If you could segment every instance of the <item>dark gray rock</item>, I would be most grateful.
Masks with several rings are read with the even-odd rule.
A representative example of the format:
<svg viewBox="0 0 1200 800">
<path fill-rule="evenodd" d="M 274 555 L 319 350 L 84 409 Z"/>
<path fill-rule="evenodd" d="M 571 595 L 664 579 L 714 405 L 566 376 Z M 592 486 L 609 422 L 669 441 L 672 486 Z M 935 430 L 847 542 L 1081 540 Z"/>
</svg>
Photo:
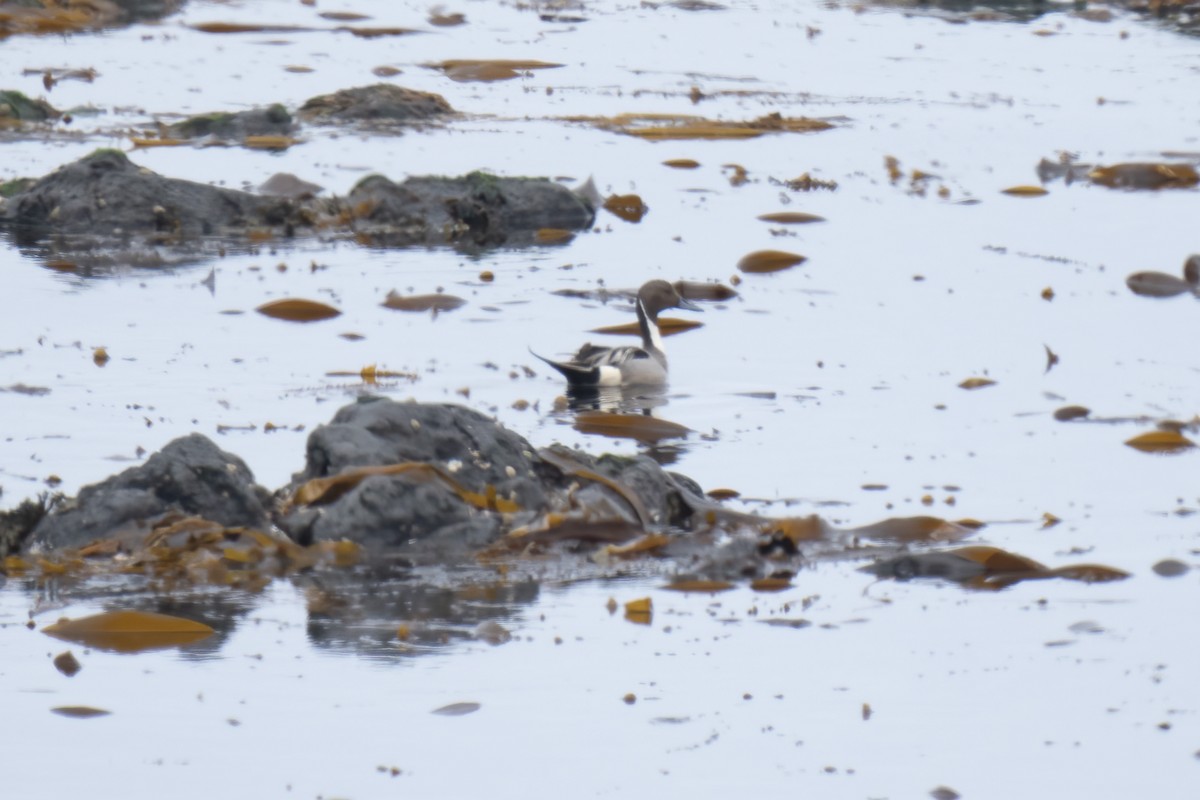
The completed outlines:
<svg viewBox="0 0 1200 800">
<path fill-rule="evenodd" d="M 634 457 L 606 454 L 596 457 L 557 445 L 551 449 L 559 456 L 572 459 L 583 466 L 617 482 L 637 495 L 650 517 L 649 523 L 654 527 L 686 528 L 690 526 L 694 510 L 704 503 L 700 489 L 689 477 L 666 472 L 649 456 L 641 455 Z"/>
<path fill-rule="evenodd" d="M 435 465 L 465 490 L 485 497 L 491 486 L 497 497 L 513 501 L 531 514 L 547 506 L 547 494 L 562 487 L 560 471 L 539 459 L 530 443 L 479 413 L 457 405 L 402 403 L 379 397 L 366 397 L 338 411 L 331 422 L 314 430 L 308 439 L 306 467 L 281 494 L 290 497 L 298 486 L 312 479 L 329 477 L 357 467 L 417 462 Z M 326 504 L 290 508 L 276 522 L 301 544 L 324 539 L 346 538 L 365 543 L 400 546 L 436 536 L 449 546 L 481 546 L 501 533 L 501 515 L 466 503 L 450 484 L 434 475 L 397 475 L 368 476 L 345 494 Z"/>
<path fill-rule="evenodd" d="M 590 225 L 595 211 L 588 201 L 564 187 L 541 178 L 502 178 L 477 172 L 460 178 L 434 177 L 411 178 L 400 185 L 378 175 L 362 180 L 347 198 L 317 199 L 302 191 L 295 199 L 260 195 L 165 177 L 137 166 L 118 150 L 99 150 L 29 184 L 15 184 L 2 190 L 16 192 L 0 206 L 0 226 L 9 228 L 19 246 L 32 246 L 50 241 L 58 254 L 74 253 L 76 261 L 103 266 L 116 253 L 146 251 L 166 245 L 179 249 L 215 247 L 221 238 L 234 240 L 252 231 L 268 230 L 286 238 L 322 224 L 324 230 L 385 246 L 447 244 L 480 246 L 530 243 L 539 228 L 579 229 Z M 152 263 L 154 259 L 129 257 L 136 263 Z"/>
<path fill-rule="evenodd" d="M 351 88 L 311 98 L 298 110 L 298 116 L 307 121 L 323 122 L 346 121 L 381 121 L 411 124 L 431 121 L 452 115 L 455 111 L 441 95 L 408 89 L 390 84 L 381 83 L 368 86 Z"/>
<path fill-rule="evenodd" d="M 484 546 L 500 534 L 500 523 L 497 516 L 471 507 L 449 488 L 437 482 L 415 480 L 405 475 L 375 475 L 367 478 L 335 502 L 315 513 L 313 509 L 306 509 L 307 515 L 289 517 L 289 532 L 299 543 L 347 538 L 369 546 L 406 547 L 429 537 L 438 537 L 463 548 Z"/>
<path fill-rule="evenodd" d="M 526 440 L 476 411 L 458 405 L 403 403 L 369 395 L 339 410 L 330 423 L 314 430 L 308 439 L 305 470 L 294 477 L 294 486 L 314 478 L 333 476 L 351 467 L 419 462 L 441 465 L 468 490 L 482 494 L 490 484 L 502 498 L 510 498 L 526 507 L 541 507 L 546 490 L 559 480 L 559 471 L 544 463 Z"/>
<path fill-rule="evenodd" d="M 591 525 L 615 524 L 634 529 L 688 528 L 701 499 L 688 479 L 666 473 L 649 457 L 590 456 L 558 445 L 539 454 L 526 440 L 476 411 L 456 405 L 403 403 L 380 397 L 365 397 L 341 410 L 309 435 L 305 469 L 275 495 L 274 522 L 301 544 L 345 538 L 381 550 L 447 563 L 479 549 L 518 526 L 541 524 L 547 511 L 566 514 Z M 75 547 L 101 537 L 137 538 L 168 513 L 194 514 L 224 525 L 264 528 L 270 523 L 270 497 L 257 485 L 245 464 L 198 433 L 173 441 L 143 464 L 81 491 L 77 497 L 59 502 L 41 519 L 25 513 L 13 517 L 13 539 L 27 547 Z M 393 474 L 370 474 L 355 483 L 345 482 L 302 505 L 294 504 L 297 489 L 311 480 L 335 477 L 358 467 L 421 464 Z"/>
<path fill-rule="evenodd" d="M 283 200 L 259 197 L 248 193 L 164 177 L 133 164 L 120 150 L 99 150 L 48 175 L 8 200 L 2 219 L 17 230 L 19 241 L 48 233 L 111 236 L 132 233 L 157 233 L 172 236 L 209 235 L 253 225 L 281 225 L 291 223 L 292 207 Z"/>
<path fill-rule="evenodd" d="M 409 178 L 399 185 L 380 175 L 369 176 L 358 183 L 347 198 L 350 208 L 368 210 L 356 216 L 355 223 L 360 234 L 366 234 L 377 244 L 388 246 L 419 244 L 470 243 L 478 245 L 524 244 L 530 242 L 537 231 L 544 228 L 575 230 L 590 227 L 596 210 L 585 198 L 560 185 L 543 178 L 506 178 L 475 172 L 459 178 L 429 176 Z"/>
<path fill-rule="evenodd" d="M 282 104 L 274 104 L 267 107 L 233 113 L 219 112 L 194 116 L 166 127 L 168 137 L 188 139 L 210 136 L 220 139 L 242 140 L 248 136 L 287 135 L 294 131 L 295 125 L 292 116 Z"/>
<path fill-rule="evenodd" d="M 98 538 L 149 529 L 154 520 L 171 511 L 200 516 L 228 526 L 264 527 L 269 524 L 267 492 L 255 484 L 252 473 L 241 459 L 218 448 L 212 441 L 200 434 L 192 434 L 173 441 L 141 465 L 129 469 L 100 483 L 83 488 L 77 497 L 63 502 L 37 524 L 29 538 L 32 545 L 50 548 L 78 546 Z"/>
</svg>

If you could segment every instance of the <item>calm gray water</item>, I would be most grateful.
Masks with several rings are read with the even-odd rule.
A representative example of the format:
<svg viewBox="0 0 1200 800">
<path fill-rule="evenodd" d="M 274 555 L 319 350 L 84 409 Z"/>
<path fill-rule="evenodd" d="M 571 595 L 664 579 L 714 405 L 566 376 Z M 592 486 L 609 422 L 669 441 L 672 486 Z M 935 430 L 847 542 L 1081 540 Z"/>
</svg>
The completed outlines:
<svg viewBox="0 0 1200 800">
<path fill-rule="evenodd" d="M 813 566 L 782 594 L 674 595 L 655 577 L 573 583 L 556 573 L 521 600 L 492 611 L 515 639 L 492 647 L 450 619 L 451 639 L 416 656 L 390 632 L 405 619 L 380 612 L 362 622 L 362 641 L 324 641 L 302 585 L 280 580 L 259 595 L 206 596 L 230 621 L 213 647 L 127 656 L 73 649 L 85 668 L 67 679 L 49 661 L 67 646 L 30 629 L 113 605 L 88 591 L 50 596 L 24 580 L 0 584 L 3 708 L 14 729 L 0 758 L 11 797 L 527 797 L 673 794 L 901 798 L 948 786 L 968 798 L 1194 796 L 1200 737 L 1194 622 L 1199 573 L 1160 579 L 1150 567 L 1166 557 L 1196 564 L 1199 454 L 1141 454 L 1122 443 L 1166 418 L 1195 423 L 1200 392 L 1196 299 L 1151 300 L 1128 292 L 1124 276 L 1143 269 L 1176 273 L 1196 245 L 1196 190 L 1137 192 L 1051 182 L 1046 197 L 1008 197 L 1001 189 L 1037 182 L 1036 163 L 1068 150 L 1086 164 L 1165 160 L 1164 152 L 1200 152 L 1194 95 L 1200 42 L 1119 12 L 1111 22 L 1090 22 L 1057 5 L 1032 23 L 968 21 L 839 4 L 728 3 L 720 12 L 596 1 L 563 12 L 586 22 L 541 21 L 547 10 L 478 0 L 447 6 L 468 24 L 432 28 L 425 4 L 369 2 L 333 7 L 263 0 L 235 5 L 195 1 L 164 23 L 93 35 L 3 40 L 4 87 L 41 95 L 41 79 L 23 68 L 95 67 L 95 83 L 61 82 L 47 97 L 60 109 L 94 104 L 103 114 L 75 119 L 73 135 L 4 138 L 0 180 L 43 173 L 175 115 L 285 103 L 376 80 L 372 68 L 399 66 L 398 85 L 440 93 L 467 116 L 442 128 L 393 136 L 311 127 L 282 155 L 227 148 L 136 150 L 131 159 L 162 174 L 241 187 L 286 170 L 342 195 L 364 175 L 493 172 L 594 180 L 603 193 L 640 193 L 651 211 L 637 226 L 601 211 L 596 230 L 559 247 L 467 255 L 447 250 L 382 251 L 313 242 L 158 272 L 124 269 L 92 279 L 53 271 L 13 249 L 0 249 L 7 304 L 0 321 L 0 383 L 49 387 L 47 396 L 0 393 L 0 501 L 11 507 L 56 474 L 71 493 L 180 435 L 198 430 L 245 459 L 263 485 L 278 486 L 302 465 L 305 435 L 364 387 L 325 373 L 373 365 L 420 376 L 375 388 L 397 398 L 459 402 L 494 415 L 532 441 L 636 453 L 634 443 L 581 436 L 552 406 L 562 387 L 526 351 L 570 352 L 596 327 L 629 320 L 623 309 L 551 295 L 553 290 L 636 286 L 649 277 L 730 282 L 743 254 L 770 247 L 807 255 L 807 263 L 775 274 L 740 276 L 739 297 L 702 315 L 705 327 L 671 339 L 672 392 L 660 415 L 695 429 L 672 466 L 701 482 L 775 502 L 766 513 L 817 514 L 844 525 L 924 512 L 989 522 L 977 538 L 1053 565 L 1096 561 L 1133 573 L 1121 583 L 1032 582 L 985 595 L 938 583 L 874 583 L 851 562 Z M 835 130 L 734 141 L 644 142 L 562 118 L 665 111 L 741 120 L 772 113 L 829 118 Z M 209 36 L 186 26 L 210 21 L 330 26 L 323 10 L 352 10 L 423 34 L 365 39 L 334 32 Z M 421 64 L 453 58 L 537 59 L 566 65 L 498 83 L 457 83 Z M 252 313 L 264 301 L 297 295 L 336 304 L 341 318 L 299 327 Z M 470 303 L 437 318 L 382 309 L 388 290 L 431 292 L 441 287 Z M 1062 424 L 1050 414 L 1068 403 L 1139 422 Z M 651 626 L 634 625 L 604 606 L 650 595 L 656 607 Z M 828 222 L 782 229 L 755 218 L 776 210 L 815 212 Z M 838 183 L 836 191 L 794 192 L 779 184 L 804 174 Z M 66 704 L 102 707 L 110 716 L 78 720 L 49 713 Z M 456 701 L 481 704 L 465 717 L 430 713 Z M 770 616 L 810 620 L 802 630 L 761 624 Z M 971 376 L 997 381 L 974 392 L 957 387 Z M 744 166 L 749 182 L 731 186 L 729 163 Z M 695 171 L 662 166 L 676 157 L 700 161 Z M 104 346 L 112 360 L 97 368 L 91 348 Z M 898 159 L 904 177 L 890 181 L 887 157 Z M 913 191 L 912 170 L 936 175 Z M 1046 373 L 1046 345 L 1061 359 Z"/>
</svg>

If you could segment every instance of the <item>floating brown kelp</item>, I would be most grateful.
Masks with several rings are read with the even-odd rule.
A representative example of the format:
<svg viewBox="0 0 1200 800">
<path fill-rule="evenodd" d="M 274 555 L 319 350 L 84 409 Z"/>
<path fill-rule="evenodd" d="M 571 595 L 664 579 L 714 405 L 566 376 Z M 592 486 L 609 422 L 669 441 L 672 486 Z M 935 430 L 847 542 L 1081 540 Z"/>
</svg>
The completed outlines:
<svg viewBox="0 0 1200 800">
<path fill-rule="evenodd" d="M 461 82 L 489 82 L 513 79 L 535 70 L 561 68 L 563 64 L 553 63 L 534 60 L 508 60 L 500 59 L 482 60 L 456 59 L 427 64 L 424 66 L 440 71 L 453 80 Z"/>
<path fill-rule="evenodd" d="M 422 312 L 427 311 L 442 312 L 456 309 L 466 304 L 466 300 L 452 295 L 440 293 L 417 295 L 402 295 L 394 290 L 389 292 L 385 300 L 381 305 L 390 309 L 402 311 Z"/>
<path fill-rule="evenodd" d="M 827 121 L 807 118 L 790 118 L 774 113 L 748 121 L 710 120 L 697 115 L 628 113 L 610 117 L 567 116 L 566 121 L 587 123 L 601 129 L 654 141 L 697 139 L 749 139 L 772 133 L 805 133 L 825 130 L 835 127 Z"/>
<path fill-rule="evenodd" d="M 342 314 L 339 310 L 321 302 L 302 299 L 282 299 L 263 304 L 254 309 L 259 313 L 272 318 L 296 322 L 313 322 L 333 318 Z"/>
<path fill-rule="evenodd" d="M 1097 166 L 1088 173 L 1088 178 L 1094 183 L 1111 188 L 1142 189 L 1192 188 L 1200 182 L 1200 176 L 1195 167 L 1189 164 L 1145 163 L 1127 163 L 1108 166 Z"/>
<path fill-rule="evenodd" d="M 741 271 L 747 273 L 766 273 L 779 271 L 802 263 L 808 259 L 804 256 L 789 252 L 774 250 L 763 250 L 750 253 L 738 261 L 737 268 Z"/>
<path fill-rule="evenodd" d="M 108 612 L 71 620 L 63 620 L 43 628 L 43 632 L 56 638 L 98 649 L 124 653 L 132 653 L 187 645 L 213 635 L 214 629 L 205 624 L 174 616 L 130 610 Z"/>
<path fill-rule="evenodd" d="M 999 590 L 1023 581 L 1061 578 L 1091 583 L 1122 580 L 1130 576 L 1126 572 L 1106 566 L 1090 564 L 1071 565 L 1057 568 L 1049 568 L 1029 558 L 994 547 L 977 545 L 952 550 L 910 554 L 877 562 L 861 569 L 883 578 L 906 580 L 913 578 L 940 578 L 953 581 L 974 589 Z"/>
</svg>

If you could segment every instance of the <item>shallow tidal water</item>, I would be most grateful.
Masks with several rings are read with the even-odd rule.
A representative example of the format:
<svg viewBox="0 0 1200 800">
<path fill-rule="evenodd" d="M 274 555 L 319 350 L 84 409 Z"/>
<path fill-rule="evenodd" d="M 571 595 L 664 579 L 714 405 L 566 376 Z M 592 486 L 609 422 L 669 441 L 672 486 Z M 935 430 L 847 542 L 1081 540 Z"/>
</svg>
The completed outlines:
<svg viewBox="0 0 1200 800">
<path fill-rule="evenodd" d="M 0 181 L 43 174 L 101 147 L 131 148 L 127 134 L 182 115 L 282 102 L 293 109 L 313 95 L 375 82 L 374 67 L 400 67 L 392 83 L 442 94 L 464 117 L 403 136 L 306 126 L 301 143 L 279 154 L 220 147 L 136 149 L 130 159 L 164 175 L 240 187 L 285 170 L 342 195 L 367 173 L 545 175 L 643 197 L 651 211 L 636 225 L 601 210 L 594 229 L 563 245 L 467 254 L 447 249 L 384 250 L 307 240 L 163 270 L 119 269 L 92 276 L 53 270 L 6 243 L 0 249 L 7 309 L 0 317 L 0 387 L 37 386 L 49 393 L 0 392 L 0 503 L 9 508 L 56 476 L 70 495 L 192 430 L 242 457 L 268 488 L 302 468 L 305 436 L 362 391 L 481 409 L 540 446 L 558 441 L 595 451 L 638 452 L 636 443 L 581 435 L 553 404 L 562 387 L 526 350 L 561 356 L 592 335 L 590 329 L 633 319 L 624 307 L 551 295 L 556 290 L 635 287 L 648 278 L 739 281 L 737 299 L 706 306 L 702 328 L 670 338 L 672 388 L 659 414 L 696 432 L 658 456 L 705 487 L 739 490 L 744 509 L 779 515 L 816 513 L 841 526 L 918 513 L 987 522 L 973 538 L 1054 565 L 1094 561 L 1132 573 L 1124 582 L 1030 581 L 990 594 L 932 581 L 877 582 L 854 560 L 813 563 L 782 593 L 680 594 L 662 591 L 661 567 L 596 581 L 531 568 L 526 589 L 499 603 L 474 572 L 448 600 L 437 644 L 411 644 L 389 634 L 407 618 L 375 609 L 354 639 L 326 637 L 303 581 L 278 580 L 259 594 L 200 592 L 186 600 L 221 631 L 209 644 L 131 656 L 73 648 L 84 669 L 68 679 L 50 661 L 67 647 L 37 629 L 126 600 L 119 585 L 76 590 L 10 577 L 0 584 L 0 677 L 13 735 L 0 755 L 10 796 L 252 797 L 695 796 L 922 797 L 943 786 L 966 798 L 1192 796 L 1200 782 L 1200 661 L 1191 613 L 1200 598 L 1200 451 L 1148 455 L 1123 444 L 1165 419 L 1194 424 L 1200 407 L 1197 299 L 1134 296 L 1124 277 L 1146 269 L 1176 274 L 1196 246 L 1196 189 L 1131 191 L 1054 181 L 1045 197 L 1009 197 L 1001 189 L 1037 182 L 1036 164 L 1068 150 L 1086 164 L 1197 159 L 1197 109 L 1187 98 L 1200 72 L 1200 41 L 1115 9 L 1111 22 L 1090 22 L 1057 5 L 1030 22 L 981 21 L 852 5 L 727 3 L 723 11 L 605 2 L 555 10 L 473 0 L 445 10 L 466 14 L 466 25 L 432 28 L 424 4 L 360 2 L 337 7 L 422 33 L 364 40 L 339 32 L 204 34 L 187 26 L 220 21 L 335 27 L 300 2 L 192 3 L 160 24 L 71 37 L 13 37 L 2 42 L 4 87 L 42 95 L 38 67 L 95 67 L 95 83 L 63 81 L 46 98 L 59 108 L 100 107 L 51 136 L 3 138 Z M 829 119 L 833 130 L 744 140 L 647 142 L 563 118 L 663 111 L 744 120 L 772 113 Z M 459 83 L 421 64 L 455 58 L 537 59 L 565 65 L 494 83 Z M 296 326 L 252 311 L 280 297 L 318 298 L 344 312 L 335 320 Z M 449 314 L 404 314 L 380 306 L 388 291 L 426 293 L 442 289 L 469 302 Z M 809 260 L 774 274 L 739 274 L 738 259 L 761 248 L 795 251 Z M 650 596 L 653 621 L 636 625 L 605 606 Z M 779 210 L 819 213 L 825 223 L 780 227 L 755 217 Z M 417 376 L 366 387 L 350 374 L 370 365 Z M 514 637 L 496 646 L 472 635 L 481 613 Z M 806 173 L 838 188 L 799 193 L 780 184 Z M 106 709 L 110 715 L 78 720 L 49 711 L 74 704 Z M 1053 411 L 1069 404 L 1091 408 L 1091 420 L 1055 421 Z M 1172 579 L 1151 570 L 1166 558 L 1194 567 Z M 469 714 L 432 714 L 452 703 L 479 703 Z M 958 385 L 973 376 L 996 384 L 969 392 Z M 691 171 L 662 165 L 678 157 L 701 162 Z"/>
</svg>

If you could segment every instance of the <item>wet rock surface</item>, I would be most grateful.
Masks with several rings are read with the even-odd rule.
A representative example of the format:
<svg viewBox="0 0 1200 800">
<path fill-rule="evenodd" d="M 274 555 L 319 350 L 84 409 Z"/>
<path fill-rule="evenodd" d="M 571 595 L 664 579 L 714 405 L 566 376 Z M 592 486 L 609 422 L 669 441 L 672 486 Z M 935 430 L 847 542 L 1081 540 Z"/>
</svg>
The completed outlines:
<svg viewBox="0 0 1200 800">
<path fill-rule="evenodd" d="M 543 484 L 557 477 L 557 471 L 542 462 L 528 442 L 478 412 L 461 406 L 396 402 L 380 397 L 368 396 L 338 411 L 329 424 L 315 429 L 308 439 L 305 470 L 296 476 L 294 484 L 336 474 L 351 467 L 410 462 L 439 463 L 445 465 L 456 478 L 469 488 L 478 489 L 489 483 L 505 496 L 511 492 L 517 501 L 533 506 L 543 501 Z"/>
<path fill-rule="evenodd" d="M 306 467 L 280 495 L 289 496 L 309 480 L 327 478 L 356 468 L 412 463 L 434 465 L 464 490 L 485 496 L 489 491 L 525 509 L 539 509 L 547 503 L 547 493 L 561 485 L 561 475 L 537 456 L 531 444 L 477 412 L 455 405 L 400 403 L 376 397 L 367 397 L 338 411 L 330 423 L 315 430 L 308 439 Z M 449 482 L 423 474 L 370 475 L 332 503 L 290 509 L 278 520 L 281 527 L 300 543 L 341 538 L 387 545 L 401 545 L 439 533 L 446 541 L 481 547 L 502 531 L 499 514 L 466 503 Z"/>
<path fill-rule="evenodd" d="M 368 86 L 351 88 L 311 98 L 297 111 L 299 118 L 312 122 L 329 123 L 341 121 L 377 121 L 407 123 L 416 123 L 434 120 L 452 115 L 455 111 L 446 100 L 439 95 L 382 83 Z"/>
<path fill-rule="evenodd" d="M 294 216 L 294 208 L 282 201 L 183 180 L 167 178 L 133 164 L 121 151 L 101 149 L 46 176 L 9 199 L 0 218 L 15 230 L 19 242 L 28 243 L 48 234 L 84 234 L 97 237 L 124 237 L 130 234 L 153 234 L 155 239 L 212 235 L 259 225 L 284 223 Z"/>
<path fill-rule="evenodd" d="M 11 229 L 19 245 L 36 245 L 54 237 L 83 237 L 79 243 L 57 238 L 54 245 L 62 252 L 86 253 L 91 264 L 111 261 L 112 251 L 132 246 L 187 246 L 199 239 L 237 241 L 265 230 L 284 238 L 320 229 L 332 235 L 353 236 L 383 246 L 407 246 L 420 244 L 491 245 L 528 243 L 540 227 L 578 229 L 591 224 L 595 207 L 569 189 L 541 178 L 505 178 L 477 172 L 463 177 L 412 177 L 399 185 L 379 175 L 362 180 L 347 198 L 316 199 L 303 191 L 293 199 L 260 195 L 165 177 L 132 163 L 124 153 L 116 150 L 99 150 L 32 183 L 12 182 L 13 195 L 0 204 L 0 226 Z"/>
<path fill-rule="evenodd" d="M 129 469 L 100 483 L 85 487 L 76 497 L 66 500 L 40 521 L 29 536 L 28 545 L 43 548 L 77 547 L 96 539 L 144 532 L 158 519 L 171 512 L 200 516 L 228 526 L 266 527 L 269 523 L 267 493 L 255 483 L 252 473 L 241 459 L 218 448 L 212 441 L 200 434 L 192 434 L 173 441 L 141 465 Z"/>
<path fill-rule="evenodd" d="M 282 104 L 274 104 L 267 107 L 232 113 L 217 112 L 190 117 L 180 122 L 167 126 L 166 135 L 172 138 L 190 139 L 211 136 L 219 139 L 242 140 L 249 136 L 280 136 L 292 133 L 296 129 L 293 117 Z"/>
<path fill-rule="evenodd" d="M 422 542 L 421 550 L 439 549 L 459 551 L 472 547 L 483 547 L 495 539 L 501 531 L 501 523 L 497 516 L 471 507 L 445 486 L 432 482 L 424 482 L 401 475 L 379 475 L 366 478 L 332 505 L 320 509 L 308 508 L 296 511 L 281 519 L 280 524 L 300 544 L 346 539 L 371 545 L 374 550 L 383 547 L 407 548 Z"/>
<path fill-rule="evenodd" d="M 607 454 L 596 457 L 560 446 L 553 446 L 550 451 L 561 457 L 570 459 L 581 466 L 594 471 L 630 489 L 641 501 L 651 527 L 686 527 L 695 510 L 709 503 L 700 496 L 699 487 L 689 478 L 664 471 L 653 459 L 644 455 L 630 457 Z"/>
<path fill-rule="evenodd" d="M 560 185 L 540 178 L 504 178 L 476 171 L 462 178 L 412 177 L 399 185 L 380 175 L 369 176 L 354 187 L 347 199 L 352 208 L 365 210 L 356 217 L 356 227 L 374 243 L 384 246 L 468 242 L 480 245 L 522 244 L 531 241 L 537 230 L 545 228 L 576 230 L 590 226 L 596 209 L 579 195 Z"/>
</svg>

